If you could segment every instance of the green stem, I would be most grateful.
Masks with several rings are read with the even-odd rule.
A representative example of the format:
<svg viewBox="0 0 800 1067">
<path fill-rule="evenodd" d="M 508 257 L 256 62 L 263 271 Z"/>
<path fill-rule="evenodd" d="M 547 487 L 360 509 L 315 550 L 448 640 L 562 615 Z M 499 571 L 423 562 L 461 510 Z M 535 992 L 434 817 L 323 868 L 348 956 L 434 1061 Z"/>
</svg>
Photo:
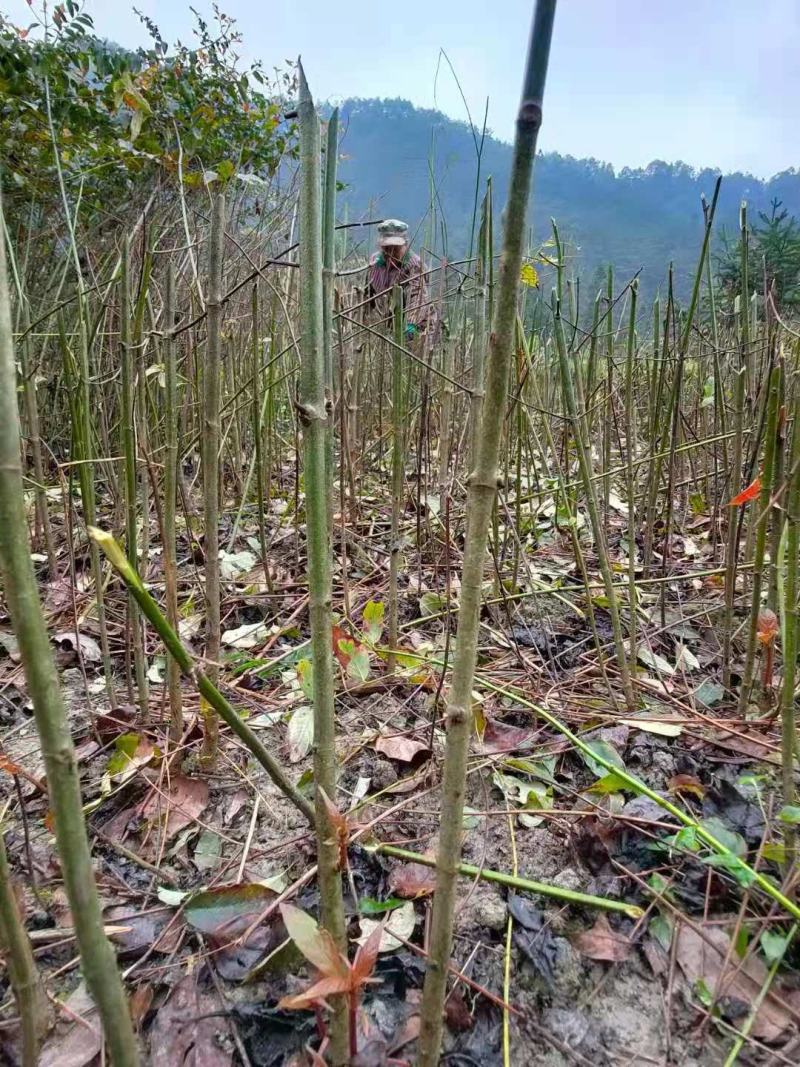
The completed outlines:
<svg viewBox="0 0 800 1067">
<path fill-rule="evenodd" d="M 400 522 L 404 484 L 404 464 L 403 385 L 402 346 L 404 338 L 403 297 L 399 286 L 395 286 L 393 293 L 393 324 L 395 344 L 392 349 L 392 474 L 391 478 L 392 496 L 389 591 L 388 595 L 389 607 L 388 629 L 389 643 L 392 648 L 396 647 L 398 631 L 398 579 L 401 559 Z M 396 665 L 392 654 L 387 662 L 387 670 L 392 671 Z"/>
<path fill-rule="evenodd" d="M 749 617 L 747 650 L 739 697 L 738 714 L 743 718 L 748 707 L 754 677 L 756 653 L 758 642 L 758 623 L 762 607 L 761 600 L 764 564 L 768 527 L 771 512 L 770 501 L 772 486 L 779 403 L 781 370 L 775 366 L 770 373 L 766 428 L 764 446 L 764 458 L 760 492 L 757 503 L 757 514 L 751 608 Z"/>
<path fill-rule="evenodd" d="M 18 642 L 44 761 L 60 862 L 87 985 L 98 1007 L 114 1067 L 135 1067 L 139 1061 L 138 1049 L 114 953 L 105 935 L 84 819 L 77 763 L 49 638 L 41 608 L 30 553 L 20 457 L 20 430 L 17 406 L 17 386 L 6 272 L 5 242 L 0 239 L 0 565 L 9 612 Z"/>
<path fill-rule="evenodd" d="M 609 911 L 620 912 L 634 919 L 640 918 L 644 912 L 640 907 L 610 898 L 595 896 L 485 868 L 459 862 L 456 868 L 457 872 L 462 875 L 487 881 L 583 906 L 593 907 Z M 430 867 L 436 867 L 436 858 L 416 853 L 396 846 L 381 843 L 374 848 L 378 853 Z"/>
<path fill-rule="evenodd" d="M 164 309 L 165 337 L 163 344 L 165 384 L 164 397 L 165 409 L 164 500 L 163 504 L 165 593 L 167 620 L 176 633 L 179 624 L 177 594 L 176 528 L 177 485 L 179 457 L 178 444 L 178 396 L 175 339 L 172 333 L 175 316 L 175 266 L 170 262 L 168 266 Z M 180 669 L 174 658 L 170 657 L 167 666 L 167 679 L 170 710 L 170 737 L 176 743 L 180 741 L 183 730 L 182 697 L 180 682 Z"/>
<path fill-rule="evenodd" d="M 584 421 L 579 418 L 572 373 L 566 348 L 560 302 L 554 294 L 553 309 L 556 344 L 561 374 L 561 381 L 565 408 L 572 427 L 579 469 L 583 483 L 586 505 L 595 541 L 595 548 L 607 598 L 616 658 L 626 704 L 630 714 L 636 710 L 636 702 L 624 642 L 618 604 L 613 587 L 613 579 L 604 529 L 591 477 L 591 465 L 588 446 L 585 437 Z M 562 262 L 562 251 L 557 227 L 553 221 L 553 228 L 559 266 Z M 635 613 L 635 601 L 631 606 L 631 611 Z M 633 511 L 633 500 L 629 506 Z"/>
<path fill-rule="evenodd" d="M 314 816 L 312 806 L 287 779 L 281 767 L 208 676 L 198 669 L 175 631 L 164 616 L 110 533 L 93 527 L 90 531 L 91 538 L 102 550 L 136 600 L 141 611 L 160 636 L 168 652 L 174 659 L 185 676 L 192 681 L 200 694 L 252 753 L 279 789 L 312 822 Z"/>
<path fill-rule="evenodd" d="M 36 1067 L 39 1062 L 39 1046 L 48 1029 L 50 1012 L 46 995 L 36 964 L 29 939 L 22 919 L 11 880 L 3 833 L 0 831 L 0 946 L 5 957 L 8 975 L 21 1021 L 22 1045 L 22 1067 Z"/>
<path fill-rule="evenodd" d="M 447 736 L 442 791 L 441 833 L 437 858 L 437 885 L 433 906 L 429 958 L 423 992 L 418 1060 L 419 1067 L 434 1067 L 439 1061 L 443 1022 L 442 1017 L 452 940 L 457 868 L 460 856 L 467 755 L 472 724 L 472 693 L 488 528 L 497 491 L 498 465 L 517 309 L 517 298 L 526 216 L 537 137 L 541 123 L 543 94 L 555 11 L 555 0 L 537 0 L 517 121 L 497 299 L 490 342 L 485 397 L 474 468 L 470 478 L 467 506 L 467 525 L 455 661 L 446 715 Z"/>
<path fill-rule="evenodd" d="M 126 549 L 128 559 L 133 569 L 139 571 L 137 540 L 137 469 L 134 415 L 134 374 L 131 339 L 130 272 L 130 248 L 127 239 L 123 247 L 119 285 L 119 333 L 121 376 L 120 432 L 124 468 Z M 127 626 L 133 651 L 136 692 L 142 723 L 148 719 L 148 687 L 141 621 L 133 599 L 129 594 L 127 605 Z M 127 685 L 130 691 L 130 673 Z"/>
<path fill-rule="evenodd" d="M 734 366 L 734 437 L 731 464 L 730 497 L 739 491 L 742 472 L 743 452 L 743 429 L 745 396 L 746 356 L 749 333 L 748 309 L 746 305 L 748 238 L 746 215 L 746 205 L 743 201 L 740 210 L 740 224 L 742 255 L 742 290 L 738 299 L 738 310 L 740 333 L 740 343 L 738 355 L 738 365 Z M 734 509 L 729 509 L 726 552 L 725 607 L 723 629 L 723 686 L 727 691 L 731 684 L 736 576 L 739 538 L 739 512 Z"/>
<path fill-rule="evenodd" d="M 298 63 L 300 140 L 300 315 L 302 342 L 299 391 L 297 409 L 302 428 L 311 641 L 313 668 L 314 738 L 314 770 L 318 868 L 322 923 L 341 951 L 347 952 L 347 939 L 337 838 L 325 802 L 326 795 L 335 806 L 337 776 L 331 606 L 331 560 L 328 523 L 329 477 L 327 444 L 329 420 L 326 399 L 325 328 L 323 313 L 323 267 L 320 198 L 320 137 L 319 120 L 302 66 Z M 345 996 L 332 997 L 331 1054 L 335 1064 L 347 1063 L 349 1047 L 349 1021 Z"/>
<path fill-rule="evenodd" d="M 333 350 L 333 291 L 336 253 L 335 228 L 338 144 L 338 127 L 339 111 L 336 107 L 330 115 L 327 126 L 322 224 L 322 275 L 323 351 L 326 403 L 332 406 L 334 393 Z M 334 507 L 334 446 L 333 419 L 329 417 L 326 436 L 326 457 L 328 500 L 328 519 L 331 532 Z"/>
<path fill-rule="evenodd" d="M 221 632 L 220 609 L 221 596 L 219 558 L 220 406 L 222 289 L 225 201 L 224 193 L 217 193 L 213 200 L 208 259 L 207 338 L 205 364 L 203 370 L 204 395 L 203 400 L 202 463 L 203 474 L 206 628 L 205 657 L 208 663 L 208 675 L 212 682 L 217 683 Z M 203 707 L 204 734 L 201 762 L 212 767 L 218 758 L 218 722 L 212 710 Z"/>
<path fill-rule="evenodd" d="M 789 468 L 792 472 L 786 507 L 786 569 L 783 594 L 783 648 L 783 677 L 780 703 L 782 726 L 782 776 L 784 805 L 795 804 L 794 759 L 797 736 L 795 718 L 795 687 L 797 672 L 798 644 L 798 596 L 799 592 L 798 573 L 800 554 L 800 396 L 793 404 L 793 429 Z M 790 855 L 790 864 L 794 862 L 793 852 L 795 837 L 794 832 L 786 834 L 787 851 Z"/>
</svg>

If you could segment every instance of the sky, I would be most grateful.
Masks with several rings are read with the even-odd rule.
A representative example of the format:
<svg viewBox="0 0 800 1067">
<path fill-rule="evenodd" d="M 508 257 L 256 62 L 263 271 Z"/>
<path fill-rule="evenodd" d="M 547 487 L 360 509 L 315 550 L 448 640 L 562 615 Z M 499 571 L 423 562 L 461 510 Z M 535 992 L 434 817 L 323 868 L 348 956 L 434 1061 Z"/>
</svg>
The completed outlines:
<svg viewBox="0 0 800 1067">
<path fill-rule="evenodd" d="M 800 0 L 558 0 L 539 148 L 613 163 L 614 167 L 643 166 L 655 159 L 750 172 L 762 178 L 800 164 Z M 511 140 L 533 3 L 529 0 L 269 0 L 222 0 L 222 9 L 237 20 L 244 39 L 242 54 L 271 68 L 301 54 L 312 91 L 318 100 L 356 96 L 402 97 L 419 106 L 436 107 L 455 118 L 468 117 L 455 80 L 440 53 L 444 50 L 453 66 L 474 120 L 480 125 L 489 98 L 488 125 L 498 138 Z M 85 0 L 98 33 L 128 46 L 147 44 L 147 35 L 132 8 L 153 17 L 167 40 L 192 41 L 191 6 L 210 15 L 211 0 Z M 0 10 L 22 26 L 31 22 L 27 0 L 0 0 Z"/>
</svg>

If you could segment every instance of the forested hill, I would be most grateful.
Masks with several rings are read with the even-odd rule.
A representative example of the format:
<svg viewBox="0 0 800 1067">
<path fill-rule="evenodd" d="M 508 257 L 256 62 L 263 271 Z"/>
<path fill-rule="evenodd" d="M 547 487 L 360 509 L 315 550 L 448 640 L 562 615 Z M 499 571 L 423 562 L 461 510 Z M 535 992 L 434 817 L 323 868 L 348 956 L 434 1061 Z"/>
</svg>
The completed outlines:
<svg viewBox="0 0 800 1067">
<path fill-rule="evenodd" d="M 547 153 L 538 157 L 534 181 L 533 221 L 537 241 L 548 237 L 551 216 L 577 251 L 578 268 L 585 285 L 594 290 L 600 279 L 599 271 L 611 261 L 622 278 L 642 268 L 641 282 L 644 295 L 652 295 L 663 283 L 667 263 L 674 262 L 679 293 L 686 295 L 702 237 L 701 192 L 710 198 L 717 172 L 711 168 L 698 171 L 682 163 L 655 161 L 644 169 L 615 168 L 601 161 Z M 419 109 L 402 100 L 349 99 L 341 105 L 343 133 L 340 177 L 348 185 L 342 194 L 352 218 L 370 214 L 405 218 L 415 228 L 425 221 L 433 185 L 446 229 L 449 258 L 462 255 L 469 245 L 476 177 L 476 151 L 470 127 L 433 110 Z M 765 182 L 740 172 L 724 176 L 718 211 L 719 225 L 731 232 L 737 228 L 740 201 L 746 199 L 752 220 L 757 221 L 757 211 L 769 211 L 775 197 L 793 214 L 800 216 L 800 171 L 793 168 Z M 511 155 L 510 145 L 487 136 L 483 147 L 482 177 L 492 175 L 497 215 L 505 202 Z"/>
</svg>

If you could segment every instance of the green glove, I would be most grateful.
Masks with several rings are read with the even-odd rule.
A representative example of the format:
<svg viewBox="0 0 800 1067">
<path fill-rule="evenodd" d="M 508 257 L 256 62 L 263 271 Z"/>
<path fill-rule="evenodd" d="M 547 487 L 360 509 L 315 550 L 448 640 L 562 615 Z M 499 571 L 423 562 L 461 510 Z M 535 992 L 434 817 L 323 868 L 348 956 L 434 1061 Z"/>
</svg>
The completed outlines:
<svg viewBox="0 0 800 1067">
<path fill-rule="evenodd" d="M 411 323 L 407 323 L 405 327 L 405 335 L 408 340 L 413 340 L 417 336 L 418 332 L 418 328 L 415 324 Z"/>
</svg>

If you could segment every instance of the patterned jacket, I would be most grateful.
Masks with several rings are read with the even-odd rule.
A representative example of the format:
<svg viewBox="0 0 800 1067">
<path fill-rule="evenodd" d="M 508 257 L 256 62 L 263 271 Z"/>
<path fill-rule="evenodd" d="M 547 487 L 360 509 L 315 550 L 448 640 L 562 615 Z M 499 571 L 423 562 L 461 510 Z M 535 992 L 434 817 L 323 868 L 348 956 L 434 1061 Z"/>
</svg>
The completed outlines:
<svg viewBox="0 0 800 1067">
<path fill-rule="evenodd" d="M 398 284 L 403 288 L 405 318 L 407 323 L 414 324 L 422 331 L 435 322 L 436 316 L 430 303 L 428 291 L 425 281 L 425 265 L 417 254 L 407 251 L 401 262 L 396 262 L 379 251 L 372 255 L 369 263 L 368 294 L 371 299 L 370 307 L 377 312 L 379 321 L 388 325 L 391 320 L 393 286 Z"/>
</svg>

